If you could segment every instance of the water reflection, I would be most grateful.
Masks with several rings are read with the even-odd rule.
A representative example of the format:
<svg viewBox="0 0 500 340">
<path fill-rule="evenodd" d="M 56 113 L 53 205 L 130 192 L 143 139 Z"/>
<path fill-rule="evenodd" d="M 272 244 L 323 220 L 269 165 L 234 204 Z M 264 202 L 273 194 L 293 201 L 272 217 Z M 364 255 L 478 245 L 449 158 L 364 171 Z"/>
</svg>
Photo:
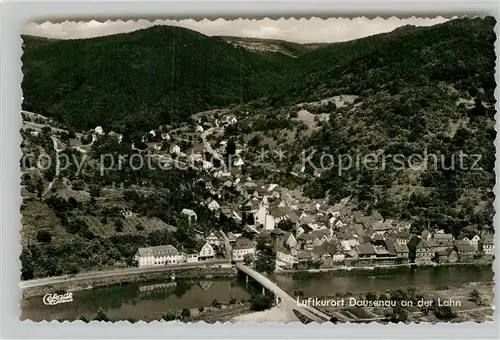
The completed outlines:
<svg viewBox="0 0 500 340">
<path fill-rule="evenodd" d="M 465 267 L 439 267 L 417 268 L 407 268 L 395 270 L 388 270 L 379 272 L 365 271 L 314 273 L 302 273 L 289 276 L 279 275 L 275 277 L 276 282 L 286 291 L 291 294 L 298 291 L 302 292 L 306 296 L 325 296 L 337 293 L 354 293 L 373 292 L 412 287 L 417 288 L 444 289 L 448 287 L 459 287 L 466 283 L 475 281 L 482 282 L 492 282 L 494 273 L 491 266 L 478 267 L 473 266 Z"/>
<path fill-rule="evenodd" d="M 133 283 L 111 286 L 85 291 L 73 292 L 73 302 L 51 306 L 44 305 L 41 297 L 21 301 L 22 319 L 30 319 L 35 321 L 56 319 L 65 320 L 74 320 L 83 315 L 90 320 L 100 307 L 106 310 L 110 320 L 153 320 L 170 310 L 180 310 L 184 308 L 195 308 L 210 306 L 214 299 L 221 303 L 228 303 L 233 296 L 237 301 L 249 298 L 252 292 L 261 290 L 258 284 L 251 282 L 247 285 L 244 279 L 179 280 L 172 282 L 169 278 L 163 281 L 138 284 Z M 282 288 L 292 295 L 299 291 L 306 296 L 325 296 L 337 293 L 355 293 L 385 291 L 391 289 L 408 288 L 412 287 L 419 288 L 442 289 L 448 287 L 459 287 L 466 283 L 475 281 L 493 282 L 493 271 L 491 266 L 487 267 L 448 267 L 405 269 L 382 272 L 358 271 L 343 273 L 338 272 L 298 274 L 285 276 L 279 275 L 273 278 Z"/>
<path fill-rule="evenodd" d="M 210 306 L 215 298 L 219 303 L 228 303 L 233 296 L 238 302 L 251 296 L 245 288 L 245 284 L 235 279 L 227 279 L 225 280 L 178 280 L 174 282 L 153 282 L 145 284 L 131 284 L 115 285 L 86 291 L 74 292 L 72 303 L 49 306 L 44 305 L 41 297 L 21 301 L 22 320 L 29 319 L 38 321 L 58 319 L 71 320 L 77 319 L 82 315 L 88 318 L 92 318 L 100 307 L 106 310 L 109 318 L 113 320 L 156 318 L 170 310 L 178 310 L 184 308 L 198 308 L 202 306 Z"/>
</svg>

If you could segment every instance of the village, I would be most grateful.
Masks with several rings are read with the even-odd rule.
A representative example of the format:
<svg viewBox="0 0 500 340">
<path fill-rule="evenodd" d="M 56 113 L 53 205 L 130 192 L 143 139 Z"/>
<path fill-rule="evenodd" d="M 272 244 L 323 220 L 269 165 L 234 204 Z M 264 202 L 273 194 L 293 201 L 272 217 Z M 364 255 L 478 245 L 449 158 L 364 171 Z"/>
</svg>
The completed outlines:
<svg viewBox="0 0 500 340">
<path fill-rule="evenodd" d="M 209 190 L 213 198 L 197 203 L 207 207 L 216 217 L 235 220 L 243 228 L 225 233 L 220 230 L 214 230 L 207 235 L 200 235 L 204 241 L 203 247 L 189 253 L 182 252 L 169 245 L 139 249 L 136 256 L 139 266 L 164 265 L 201 261 L 224 257 L 236 261 L 250 261 L 259 255 L 256 249 L 257 237 L 267 237 L 276 255 L 276 266 L 278 270 L 369 266 L 373 267 L 416 264 L 425 265 L 448 263 L 472 263 L 476 261 L 491 261 L 493 257 L 493 234 L 477 234 L 472 237 L 461 234 L 456 237 L 441 230 L 433 230 L 431 225 L 419 235 L 411 234 L 411 222 L 385 218 L 375 210 L 368 216 L 356 209 L 355 200 L 348 197 L 333 205 L 328 205 L 327 200 L 313 200 L 302 196 L 301 192 L 260 180 L 254 180 L 244 171 L 243 150 L 248 150 L 248 144 L 233 143 L 230 162 L 226 163 L 229 141 L 219 138 L 214 147 L 207 138 L 215 131 L 220 132 L 237 122 L 237 118 L 226 111 L 214 110 L 208 113 L 199 114 L 194 128 L 185 126 L 170 133 L 152 130 L 143 139 L 143 143 L 160 160 L 173 164 L 180 162 L 200 171 L 199 182 Z M 198 217 L 192 209 L 184 209 L 181 213 L 191 219 Z"/>
</svg>

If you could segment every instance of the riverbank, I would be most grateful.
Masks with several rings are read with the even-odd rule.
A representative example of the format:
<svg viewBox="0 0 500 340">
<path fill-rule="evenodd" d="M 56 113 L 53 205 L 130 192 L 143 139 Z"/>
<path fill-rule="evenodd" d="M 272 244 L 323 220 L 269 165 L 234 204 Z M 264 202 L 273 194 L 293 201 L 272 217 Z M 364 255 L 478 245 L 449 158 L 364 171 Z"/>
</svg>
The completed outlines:
<svg viewBox="0 0 500 340">
<path fill-rule="evenodd" d="M 402 308 L 405 315 L 403 322 L 441 322 L 445 321 L 458 322 L 478 322 L 493 321 L 494 306 L 493 301 L 493 291 L 494 283 L 470 282 L 457 287 L 443 289 L 415 288 L 404 288 L 393 290 L 371 291 L 363 294 L 355 293 L 339 293 L 315 297 L 324 304 L 316 307 L 322 311 L 337 318 L 341 322 L 352 322 L 359 323 L 375 321 L 380 322 L 388 322 L 394 314 L 394 307 L 391 303 L 397 304 L 403 303 Z M 478 299 L 471 299 L 473 290 L 477 292 Z M 307 298 L 301 298 L 301 301 L 307 301 Z"/>
<path fill-rule="evenodd" d="M 27 299 L 42 296 L 48 293 L 53 293 L 58 291 L 73 292 L 82 291 L 112 285 L 126 283 L 139 283 L 157 280 L 162 280 L 171 281 L 171 274 L 175 274 L 175 278 L 183 279 L 187 278 L 208 279 L 224 277 L 233 277 L 237 274 L 235 269 L 231 267 L 221 268 L 207 268 L 203 267 L 183 268 L 165 266 L 156 268 L 154 270 L 134 271 L 118 270 L 105 272 L 98 275 L 91 275 L 95 273 L 83 273 L 73 277 L 69 277 L 57 280 L 49 281 L 43 283 L 35 286 L 28 286 L 23 287 L 21 281 L 21 295 L 23 299 Z"/>
<path fill-rule="evenodd" d="M 340 271 L 341 272 L 364 271 L 386 271 L 408 268 L 422 268 L 445 267 L 479 267 L 492 266 L 493 262 L 491 261 L 482 261 L 480 262 L 466 262 L 444 263 L 418 264 L 413 263 L 409 264 L 382 265 L 378 266 L 356 266 L 352 267 L 342 266 L 328 268 L 308 269 L 284 269 L 277 266 L 276 274 L 289 274 L 291 275 L 299 273 L 324 273 Z"/>
<path fill-rule="evenodd" d="M 259 324 L 268 322 L 287 323 L 296 322 L 300 321 L 289 311 L 285 310 L 284 306 L 278 305 L 267 310 L 256 312 L 252 312 L 240 315 L 234 317 L 229 321 L 232 323 L 255 323 Z"/>
<path fill-rule="evenodd" d="M 253 294 L 259 294 L 262 290 L 259 284 L 250 279 L 248 283 L 239 277 L 212 279 L 184 279 L 178 278 L 173 282 L 165 272 L 158 280 L 139 284 L 131 282 L 105 286 L 73 293 L 73 301 L 54 305 L 44 305 L 42 297 L 20 300 L 21 320 L 43 321 L 60 320 L 76 320 L 82 315 L 91 321 L 99 309 L 104 310 L 111 321 L 128 320 L 159 320 L 166 312 L 173 311 L 180 315 L 185 307 L 190 310 L 192 322 L 202 321 L 211 322 L 230 322 L 234 318 L 251 312 L 244 301 L 249 301 Z M 470 291 L 461 291 L 470 284 L 494 285 L 494 273 L 491 266 L 481 268 L 465 266 L 391 270 L 386 272 L 356 271 L 341 275 L 337 272 L 297 275 L 280 275 L 272 278 L 280 287 L 292 296 L 333 298 L 337 293 L 347 298 L 351 296 L 366 295 L 371 292 L 384 292 L 412 288 L 430 293 L 439 291 L 458 292 L 465 297 Z M 212 308 L 215 299 L 220 308 Z M 202 305 L 204 314 L 196 314 Z M 260 320 L 259 314 L 255 314 L 255 319 Z M 481 310 L 472 313 L 485 313 Z"/>
</svg>

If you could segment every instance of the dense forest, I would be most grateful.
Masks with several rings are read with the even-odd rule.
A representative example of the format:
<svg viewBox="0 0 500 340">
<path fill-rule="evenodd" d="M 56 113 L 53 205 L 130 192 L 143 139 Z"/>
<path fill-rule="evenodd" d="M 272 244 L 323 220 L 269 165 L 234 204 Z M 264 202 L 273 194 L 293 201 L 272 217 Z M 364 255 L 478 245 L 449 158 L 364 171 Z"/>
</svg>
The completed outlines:
<svg viewBox="0 0 500 340">
<path fill-rule="evenodd" d="M 286 74 L 291 57 L 276 53 L 256 54 L 231 44 L 218 37 L 209 37 L 185 28 L 165 26 L 154 27 L 124 34 L 88 39 L 49 41 L 32 37 L 24 37 L 23 76 L 22 86 L 24 98 L 23 109 L 54 117 L 78 130 L 93 128 L 99 125 L 118 132 L 143 131 L 165 123 L 182 121 L 194 113 L 208 109 L 243 102 L 263 96 Z"/>
<path fill-rule="evenodd" d="M 264 97 L 269 105 L 277 106 L 344 93 L 369 95 L 384 90 L 393 92 L 416 86 L 423 87 L 436 82 L 444 82 L 457 88 L 473 92 L 482 87 L 486 99 L 493 100 L 495 55 L 494 50 L 494 17 L 458 19 L 430 27 L 405 26 L 394 31 L 348 42 L 331 44 L 300 55 L 296 58 L 278 53 L 254 53 L 229 43 L 219 37 L 209 37 L 194 31 L 178 27 L 158 26 L 129 33 L 88 39 L 50 41 L 42 38 L 24 37 L 23 70 L 24 109 L 57 118 L 79 130 L 92 128 L 99 125 L 118 131 L 146 130 L 171 121 L 181 121 L 193 113 L 215 107 L 222 107 Z M 393 116 L 387 115 L 379 117 L 391 123 Z"/>
</svg>

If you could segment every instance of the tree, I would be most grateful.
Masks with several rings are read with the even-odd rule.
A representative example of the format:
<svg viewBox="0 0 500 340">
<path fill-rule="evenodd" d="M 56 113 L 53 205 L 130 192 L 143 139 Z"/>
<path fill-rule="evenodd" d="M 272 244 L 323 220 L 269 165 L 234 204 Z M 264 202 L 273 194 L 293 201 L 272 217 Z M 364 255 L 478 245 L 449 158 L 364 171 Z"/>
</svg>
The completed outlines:
<svg viewBox="0 0 500 340">
<path fill-rule="evenodd" d="M 100 197 L 100 192 L 101 190 L 99 186 L 93 184 L 89 186 L 89 191 L 91 196 L 94 197 Z"/>
<path fill-rule="evenodd" d="M 248 265 L 252 263 L 253 258 L 253 254 L 246 254 L 243 256 L 243 260 L 246 265 Z"/>
<path fill-rule="evenodd" d="M 228 304 L 231 305 L 236 304 L 236 298 L 235 297 L 231 297 L 231 299 L 230 299 Z"/>
<path fill-rule="evenodd" d="M 395 323 L 402 322 L 406 322 L 408 318 L 408 313 L 399 303 L 394 307 L 392 308 L 392 312 L 385 316 L 387 316 L 389 320 L 389 321 Z"/>
<path fill-rule="evenodd" d="M 204 311 L 204 307 L 202 306 L 201 305 L 198 309 L 199 313 L 202 313 Z"/>
<path fill-rule="evenodd" d="M 236 152 L 236 145 L 233 139 L 229 139 L 226 146 L 225 150 L 227 155 L 230 156 L 235 154 Z"/>
<path fill-rule="evenodd" d="M 278 228 L 284 231 L 285 231 L 289 232 L 293 230 L 294 226 L 295 226 L 294 223 L 287 219 L 283 220 L 278 223 Z"/>
<path fill-rule="evenodd" d="M 118 220 L 115 220 L 115 231 L 119 232 L 123 232 L 124 228 L 123 223 L 120 219 L 116 219 Z"/>
<path fill-rule="evenodd" d="M 257 240 L 257 244 L 256 248 L 257 252 L 257 258 L 255 261 L 255 266 L 257 271 L 270 273 L 274 272 L 276 265 L 276 255 L 272 246 L 267 244 L 265 237 L 259 237 Z"/>
<path fill-rule="evenodd" d="M 219 308 L 221 304 L 215 299 L 214 299 L 211 304 L 212 307 Z"/>
<path fill-rule="evenodd" d="M 93 320 L 98 321 L 105 321 L 105 322 L 109 321 L 105 310 L 101 308 L 99 308 L 93 319 Z"/>
<path fill-rule="evenodd" d="M 255 311 L 260 311 L 265 310 L 271 308 L 273 304 L 273 300 L 271 296 L 260 294 L 256 294 L 251 297 L 250 302 L 250 308 Z"/>
<path fill-rule="evenodd" d="M 50 232 L 46 230 L 39 230 L 37 234 L 37 241 L 43 243 L 50 243 L 52 239 L 52 236 Z"/>
<path fill-rule="evenodd" d="M 186 319 L 190 317 L 191 315 L 191 313 L 189 309 L 185 308 L 183 308 L 181 313 L 181 317 L 184 319 Z"/>
<path fill-rule="evenodd" d="M 470 293 L 469 298 L 469 300 L 474 302 L 479 306 L 481 306 L 483 301 L 483 298 L 477 289 L 475 289 Z"/>
<path fill-rule="evenodd" d="M 249 213 L 247 216 L 247 221 L 246 221 L 248 225 L 253 225 L 255 224 L 255 220 L 254 215 L 253 213 Z"/>
<path fill-rule="evenodd" d="M 163 320 L 167 321 L 171 321 L 176 319 L 176 315 L 175 313 L 171 311 L 167 311 L 167 313 L 165 313 L 162 317 Z"/>
<path fill-rule="evenodd" d="M 89 320 L 83 315 L 82 314 L 79 318 L 79 320 L 84 322 L 85 323 L 89 323 Z"/>
<path fill-rule="evenodd" d="M 377 299 L 377 295 L 371 292 L 370 292 L 366 294 L 366 300 L 371 301 L 375 301 Z"/>
<path fill-rule="evenodd" d="M 453 319 L 456 315 L 450 306 L 438 306 L 434 308 L 434 313 L 437 318 L 443 320 L 449 320 Z"/>
</svg>

